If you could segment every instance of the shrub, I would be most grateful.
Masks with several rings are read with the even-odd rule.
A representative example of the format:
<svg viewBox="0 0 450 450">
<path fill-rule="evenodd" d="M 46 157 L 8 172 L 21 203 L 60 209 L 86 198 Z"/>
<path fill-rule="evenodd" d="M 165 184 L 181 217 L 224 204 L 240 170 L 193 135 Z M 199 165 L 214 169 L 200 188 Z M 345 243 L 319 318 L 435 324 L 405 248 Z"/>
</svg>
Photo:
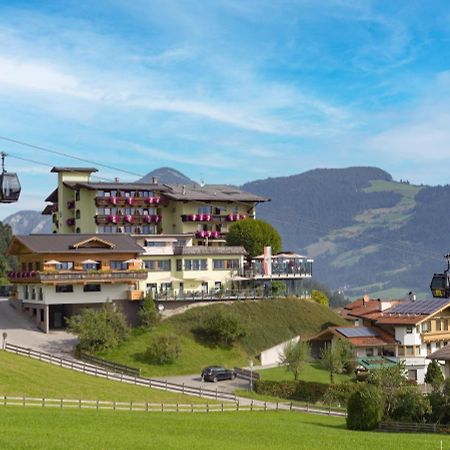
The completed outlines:
<svg viewBox="0 0 450 450">
<path fill-rule="evenodd" d="M 389 418 L 396 421 L 411 422 L 424 422 L 426 418 L 431 411 L 430 401 L 427 397 L 423 396 L 416 386 L 404 386 L 398 390 L 394 397 L 392 409 Z"/>
<path fill-rule="evenodd" d="M 298 380 L 299 373 L 310 360 L 311 358 L 311 351 L 309 343 L 305 341 L 297 341 L 299 342 L 290 341 L 284 346 L 283 351 L 281 355 L 279 360 L 280 364 L 285 365 L 287 371 L 291 372 L 294 376 L 294 380 Z"/>
<path fill-rule="evenodd" d="M 323 400 L 325 392 L 326 392 L 329 386 L 328 384 L 300 381 L 280 381 L 256 380 L 254 384 L 255 392 L 262 395 L 267 395 L 284 399 L 306 401 L 314 403 L 318 401 Z"/>
<path fill-rule="evenodd" d="M 281 281 L 272 281 L 271 285 L 272 293 L 273 296 L 278 296 L 286 294 L 286 286 L 285 282 Z"/>
<path fill-rule="evenodd" d="M 427 371 L 425 377 L 425 382 L 432 385 L 432 386 L 437 388 L 438 387 L 443 383 L 444 379 L 444 377 L 440 368 L 439 364 L 436 360 L 432 360 L 432 361 L 428 366 Z"/>
<path fill-rule="evenodd" d="M 77 335 L 80 342 L 79 346 L 83 350 L 90 352 L 96 352 L 116 347 L 128 337 L 129 327 L 126 319 L 123 313 L 110 303 L 107 303 L 100 309 L 87 308 L 82 310 L 80 314 L 67 319 L 68 331 Z"/>
<path fill-rule="evenodd" d="M 324 292 L 314 289 L 311 292 L 311 298 L 314 302 L 327 306 L 329 305 L 329 300 L 327 296 Z"/>
<path fill-rule="evenodd" d="M 367 384 L 355 392 L 349 397 L 347 411 L 347 428 L 355 430 L 371 430 L 377 427 L 383 416 L 384 405 L 384 401 L 381 389 L 376 386 Z"/>
<path fill-rule="evenodd" d="M 139 310 L 138 314 L 140 321 L 142 327 L 150 328 L 158 323 L 160 319 L 160 315 L 153 300 L 151 292 L 148 292 L 144 300 L 142 305 Z"/>
<path fill-rule="evenodd" d="M 336 384 L 330 385 L 324 395 L 323 401 L 327 404 L 331 404 L 339 406 L 346 406 L 351 395 L 355 392 L 362 387 L 358 384 L 353 382 L 346 382 L 348 383 Z"/>
<path fill-rule="evenodd" d="M 145 358 L 148 362 L 161 365 L 174 363 L 181 353 L 181 346 L 180 339 L 175 335 L 166 335 L 152 336 L 148 347 L 145 353 Z"/>
<path fill-rule="evenodd" d="M 245 332 L 240 322 L 234 315 L 219 310 L 206 317 L 202 325 L 201 325 L 195 330 L 197 334 L 201 335 L 204 340 L 212 344 L 226 347 L 230 347 L 241 337 L 245 336 Z"/>
</svg>

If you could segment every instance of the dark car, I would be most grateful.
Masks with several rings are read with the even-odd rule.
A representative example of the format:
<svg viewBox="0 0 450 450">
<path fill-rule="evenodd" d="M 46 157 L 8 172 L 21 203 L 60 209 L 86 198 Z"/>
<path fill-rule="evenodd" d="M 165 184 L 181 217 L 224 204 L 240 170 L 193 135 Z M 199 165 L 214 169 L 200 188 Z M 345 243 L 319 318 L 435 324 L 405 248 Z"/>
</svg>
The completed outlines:
<svg viewBox="0 0 450 450">
<path fill-rule="evenodd" d="M 216 382 L 222 380 L 231 380 L 236 377 L 236 373 L 234 370 L 225 368 L 220 366 L 211 366 L 204 368 L 201 374 L 202 380 L 207 381 Z"/>
</svg>

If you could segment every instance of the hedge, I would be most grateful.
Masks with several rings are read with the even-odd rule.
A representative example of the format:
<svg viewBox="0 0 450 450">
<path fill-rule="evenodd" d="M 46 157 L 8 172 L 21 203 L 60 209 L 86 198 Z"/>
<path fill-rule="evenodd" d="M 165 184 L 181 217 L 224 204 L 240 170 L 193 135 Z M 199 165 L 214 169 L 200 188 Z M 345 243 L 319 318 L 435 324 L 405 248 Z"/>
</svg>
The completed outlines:
<svg viewBox="0 0 450 450">
<path fill-rule="evenodd" d="M 279 381 L 257 380 L 254 385 L 255 392 L 262 395 L 267 395 L 284 399 L 305 401 L 314 403 L 323 399 L 325 393 L 329 387 L 329 384 L 303 381 Z"/>
</svg>

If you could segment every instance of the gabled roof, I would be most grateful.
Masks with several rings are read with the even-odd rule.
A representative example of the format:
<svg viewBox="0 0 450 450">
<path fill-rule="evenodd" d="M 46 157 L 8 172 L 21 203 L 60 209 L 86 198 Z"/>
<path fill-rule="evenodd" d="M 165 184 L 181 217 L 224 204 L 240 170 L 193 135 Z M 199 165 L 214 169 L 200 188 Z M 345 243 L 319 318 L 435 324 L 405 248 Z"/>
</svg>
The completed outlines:
<svg viewBox="0 0 450 450">
<path fill-rule="evenodd" d="M 450 360 L 450 345 L 447 345 L 427 356 L 427 359 L 438 360 Z"/>
<path fill-rule="evenodd" d="M 450 306 L 450 299 L 431 299 L 425 300 L 405 301 L 383 312 L 376 322 L 377 324 L 404 325 L 416 325 L 421 323 Z"/>
<path fill-rule="evenodd" d="M 330 327 L 320 333 L 316 336 L 310 339 L 312 341 L 324 341 L 329 340 L 334 336 L 347 341 L 354 347 L 381 346 L 388 345 L 392 345 L 396 343 L 395 337 L 386 331 L 374 326 L 368 327 L 363 327 L 356 326 L 352 327 Z"/>
<path fill-rule="evenodd" d="M 22 235 L 14 236 L 7 253 L 10 254 L 15 254 L 17 244 L 22 244 L 32 252 L 42 254 L 66 253 L 70 254 L 79 253 L 99 254 L 108 253 L 134 253 L 138 254 L 142 253 L 142 249 L 130 235 L 118 233 L 116 234 L 40 234 Z M 94 242 L 98 243 L 97 247 Z"/>
</svg>

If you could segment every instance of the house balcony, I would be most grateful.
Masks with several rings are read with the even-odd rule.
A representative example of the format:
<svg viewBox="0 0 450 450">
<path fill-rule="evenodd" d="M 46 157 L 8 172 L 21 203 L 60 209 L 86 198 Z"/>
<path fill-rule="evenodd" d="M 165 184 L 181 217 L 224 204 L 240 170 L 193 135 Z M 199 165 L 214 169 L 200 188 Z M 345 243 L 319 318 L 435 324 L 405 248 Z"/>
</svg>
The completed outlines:
<svg viewBox="0 0 450 450">
<path fill-rule="evenodd" d="M 69 283 L 101 282 L 108 283 L 119 283 L 134 282 L 138 280 L 145 280 L 147 277 L 147 270 L 120 270 L 76 271 L 50 271 L 8 272 L 8 278 L 11 283 L 41 283 L 46 284 Z"/>
<path fill-rule="evenodd" d="M 160 197 L 96 197 L 95 201 L 97 207 L 125 206 L 144 207 L 154 205 L 159 205 L 161 201 Z"/>
<path fill-rule="evenodd" d="M 129 290 L 131 291 L 127 291 L 127 300 L 130 301 L 139 301 L 143 300 L 144 296 L 144 294 L 142 291 L 138 290 Z"/>
<path fill-rule="evenodd" d="M 133 224 L 137 225 L 146 224 L 156 224 L 160 223 L 161 219 L 160 215 L 136 215 L 97 215 L 95 218 L 97 225 L 122 225 Z"/>
<path fill-rule="evenodd" d="M 215 239 L 220 238 L 224 235 L 221 232 L 217 231 L 211 231 L 201 230 L 203 231 L 198 231 L 195 233 L 195 237 L 198 239 L 207 239 L 205 238 L 211 239 Z"/>
<path fill-rule="evenodd" d="M 439 341 L 450 341 L 450 331 L 446 330 L 440 330 L 442 331 L 437 331 L 423 332 L 422 335 L 422 339 L 424 343 L 427 343 Z"/>
<path fill-rule="evenodd" d="M 225 215 L 209 214 L 183 214 L 181 216 L 182 222 L 232 222 L 245 219 L 249 216 L 243 214 L 229 214 Z"/>
</svg>

